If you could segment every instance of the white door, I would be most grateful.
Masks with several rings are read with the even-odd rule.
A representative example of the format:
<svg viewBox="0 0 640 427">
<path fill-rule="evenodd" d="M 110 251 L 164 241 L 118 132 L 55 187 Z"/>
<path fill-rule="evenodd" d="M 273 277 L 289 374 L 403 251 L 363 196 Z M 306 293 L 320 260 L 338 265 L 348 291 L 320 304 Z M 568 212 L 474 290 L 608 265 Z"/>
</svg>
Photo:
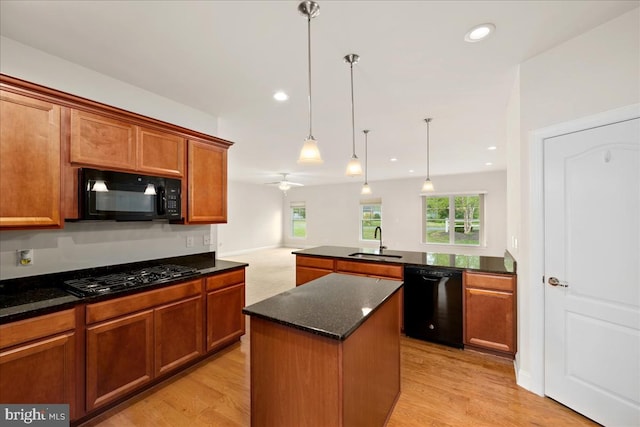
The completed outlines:
<svg viewBox="0 0 640 427">
<path fill-rule="evenodd" d="M 545 394 L 584 415 L 606 426 L 640 426 L 640 132 L 640 119 L 634 119 L 547 139 L 544 140 L 545 271 Z"/>
</svg>

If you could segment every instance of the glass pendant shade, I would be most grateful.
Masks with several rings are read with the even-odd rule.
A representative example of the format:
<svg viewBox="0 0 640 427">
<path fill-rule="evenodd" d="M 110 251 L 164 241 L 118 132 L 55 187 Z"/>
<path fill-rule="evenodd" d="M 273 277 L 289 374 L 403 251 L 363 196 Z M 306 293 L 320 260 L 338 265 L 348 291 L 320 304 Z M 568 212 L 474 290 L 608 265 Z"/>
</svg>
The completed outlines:
<svg viewBox="0 0 640 427">
<path fill-rule="evenodd" d="M 349 54 L 344 57 L 344 61 L 350 65 L 350 75 L 351 97 L 351 110 L 352 132 L 352 155 L 346 169 L 346 175 L 352 177 L 358 176 L 362 175 L 363 171 L 360 161 L 356 155 L 355 142 L 355 117 L 354 96 L 353 73 L 353 65 L 359 61 L 359 56 L 356 54 Z"/>
<path fill-rule="evenodd" d="M 426 124 L 426 155 L 427 153 L 426 160 L 426 178 L 422 186 L 421 193 L 434 192 L 434 186 L 430 179 L 429 168 L 430 155 L 429 152 L 429 125 L 433 118 L 426 118 L 424 120 Z"/>
<path fill-rule="evenodd" d="M 347 166 L 346 173 L 347 176 L 357 176 L 362 175 L 363 172 L 362 167 L 360 161 L 357 156 L 353 155 Z"/>
<path fill-rule="evenodd" d="M 319 6 L 315 1 L 305 0 L 298 5 L 298 11 L 307 18 L 307 37 L 308 81 L 308 102 L 309 124 L 309 134 L 302 147 L 298 161 L 299 164 L 321 164 L 323 163 L 317 143 L 313 136 L 312 129 L 312 88 L 311 84 L 312 80 L 311 71 L 311 19 L 315 17 L 319 14 Z"/>
<path fill-rule="evenodd" d="M 362 187 L 361 192 L 362 195 L 368 195 L 372 193 L 371 189 L 368 183 L 365 182 Z"/>
<path fill-rule="evenodd" d="M 299 156 L 298 163 L 305 164 L 319 164 L 323 163 L 316 141 L 313 137 L 309 137 L 309 138 L 305 140 Z"/>
<path fill-rule="evenodd" d="M 421 190 L 423 193 L 428 192 L 430 192 L 434 191 L 434 186 L 430 179 L 428 177 L 424 182 Z"/>
</svg>

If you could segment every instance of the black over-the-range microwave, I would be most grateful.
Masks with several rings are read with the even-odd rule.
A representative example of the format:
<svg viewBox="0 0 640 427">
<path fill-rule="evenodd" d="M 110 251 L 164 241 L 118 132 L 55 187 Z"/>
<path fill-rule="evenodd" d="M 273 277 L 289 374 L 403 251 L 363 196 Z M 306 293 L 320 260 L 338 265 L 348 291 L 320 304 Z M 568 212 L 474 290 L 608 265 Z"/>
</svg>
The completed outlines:
<svg viewBox="0 0 640 427">
<path fill-rule="evenodd" d="M 163 219 L 172 220 L 178 220 L 182 219 L 181 206 L 181 181 L 177 179 L 101 170 L 83 168 L 79 170 L 79 208 L 80 220 L 146 221 Z"/>
</svg>

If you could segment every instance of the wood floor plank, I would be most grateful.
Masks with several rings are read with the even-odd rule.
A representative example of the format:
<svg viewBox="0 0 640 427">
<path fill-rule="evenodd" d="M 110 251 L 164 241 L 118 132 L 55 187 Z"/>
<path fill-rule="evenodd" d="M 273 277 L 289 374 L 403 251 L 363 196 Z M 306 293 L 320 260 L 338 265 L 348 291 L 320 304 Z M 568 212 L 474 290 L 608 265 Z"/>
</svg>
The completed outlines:
<svg viewBox="0 0 640 427">
<path fill-rule="evenodd" d="M 513 361 L 466 350 L 460 350 L 408 338 L 401 337 L 401 395 L 388 422 L 387 427 L 506 426 L 597 426 L 597 424 L 550 399 L 538 396 L 516 385 Z M 144 427 L 148 426 L 195 427 L 207 426 L 226 427 L 246 427 L 250 426 L 249 351 L 249 333 L 241 341 L 202 362 L 91 420 L 82 426 L 111 427 Z M 230 260 L 249 263 L 246 278 L 246 303 L 250 304 L 288 289 L 295 287 L 295 257 L 288 248 L 277 248 L 244 254 Z"/>
<path fill-rule="evenodd" d="M 401 343 L 402 378 L 401 394 L 388 423 L 388 427 L 507 426 L 597 426 L 597 424 L 550 399 L 538 396 L 516 386 L 512 361 L 467 350 L 460 350 L 403 337 Z M 162 383 L 85 423 L 82 427 L 179 426 L 198 427 L 202 426 L 245 427 L 250 425 L 249 354 L 249 342 L 247 334 L 241 342 L 190 368 L 176 377 Z"/>
</svg>

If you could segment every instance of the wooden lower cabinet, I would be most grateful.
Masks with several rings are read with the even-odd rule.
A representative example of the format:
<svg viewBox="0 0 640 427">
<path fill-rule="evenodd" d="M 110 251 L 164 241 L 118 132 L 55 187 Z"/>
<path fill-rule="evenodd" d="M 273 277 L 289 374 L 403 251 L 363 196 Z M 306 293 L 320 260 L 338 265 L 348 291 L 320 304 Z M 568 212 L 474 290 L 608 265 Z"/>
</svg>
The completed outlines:
<svg viewBox="0 0 640 427">
<path fill-rule="evenodd" d="M 241 313 L 245 303 L 245 271 L 243 269 L 207 278 L 206 289 L 207 289 L 206 306 L 207 332 L 207 351 L 212 351 L 220 348 L 238 339 L 245 334 L 245 316 Z"/>
<path fill-rule="evenodd" d="M 300 255 L 296 255 L 296 286 L 302 285 L 308 282 L 332 273 L 336 273 L 356 275 L 394 280 L 404 280 L 404 269 L 403 265 L 386 264 L 387 263 L 360 261 L 353 261 L 323 257 L 319 257 Z M 399 315 L 401 330 L 404 330 L 404 312 L 403 289 L 400 289 L 400 303 Z"/>
<path fill-rule="evenodd" d="M 299 286 L 310 281 L 324 276 L 335 271 L 335 261 L 330 258 L 313 257 L 300 255 L 296 255 L 296 286 Z"/>
<path fill-rule="evenodd" d="M 506 275 L 464 272 L 463 276 L 464 292 L 464 345 L 470 347 L 512 357 L 516 354 L 516 305 L 515 290 L 516 278 L 512 275 Z"/>
<path fill-rule="evenodd" d="M 87 325 L 86 332 L 86 408 L 88 412 L 125 396 L 162 375 L 179 367 L 203 354 L 203 339 L 202 280 L 198 279 L 175 285 L 88 305 L 86 311 Z"/>
<path fill-rule="evenodd" d="M 153 324 L 153 310 L 144 311 L 86 328 L 86 361 L 87 365 L 86 394 L 86 409 L 90 411 L 125 395 L 152 380 L 154 374 L 153 341 L 154 337 Z"/>
<path fill-rule="evenodd" d="M 76 406 L 75 347 L 75 319 L 73 310 L 67 310 L 62 312 L 11 323 L 0 326 L 0 402 L 7 404 L 70 404 L 70 418 L 75 419 L 78 410 Z"/>
<path fill-rule="evenodd" d="M 155 375 L 158 376 L 174 369 L 198 357 L 203 354 L 202 313 L 202 299 L 199 295 L 192 298 L 163 306 L 154 310 L 155 356 Z"/>
</svg>

